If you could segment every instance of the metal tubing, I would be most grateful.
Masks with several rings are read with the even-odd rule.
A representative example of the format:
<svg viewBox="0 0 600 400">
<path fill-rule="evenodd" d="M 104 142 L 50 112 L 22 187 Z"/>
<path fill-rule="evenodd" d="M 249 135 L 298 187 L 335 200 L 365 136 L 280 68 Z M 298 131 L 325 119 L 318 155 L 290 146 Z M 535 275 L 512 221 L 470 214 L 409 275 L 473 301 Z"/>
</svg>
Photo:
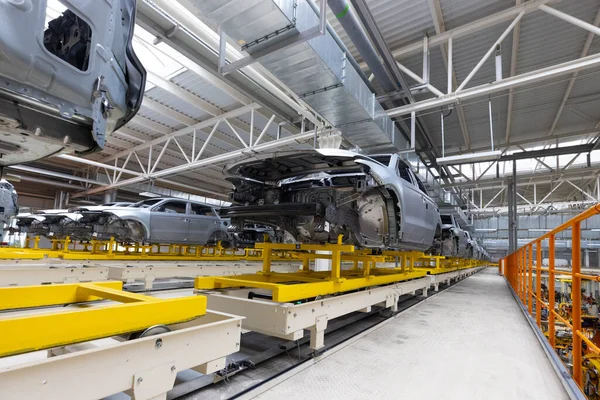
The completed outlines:
<svg viewBox="0 0 600 400">
<path fill-rule="evenodd" d="M 555 341 L 555 318 L 553 313 L 555 306 L 555 240 L 555 236 L 554 234 L 549 237 L 549 268 L 548 275 L 549 273 L 548 289 L 549 295 L 548 297 L 549 311 L 553 311 L 548 314 L 549 322 L 549 326 L 548 330 L 550 343 L 552 348 L 554 349 L 556 344 Z"/>
<path fill-rule="evenodd" d="M 541 330 L 541 280 L 542 276 L 541 275 L 542 253 L 542 245 L 540 240 L 536 244 L 536 251 L 537 255 L 536 262 L 536 323 Z"/>
<path fill-rule="evenodd" d="M 440 107 L 444 105 L 463 102 L 472 99 L 505 90 L 518 87 L 535 82 L 551 79 L 564 74 L 568 74 L 578 70 L 582 70 L 596 67 L 600 62 L 600 55 L 595 54 L 587 57 L 580 58 L 537 70 L 506 78 L 499 82 L 487 83 L 466 89 L 463 91 L 455 92 L 440 98 L 435 98 L 419 101 L 408 105 L 402 106 L 387 110 L 388 116 L 392 118 L 408 114 L 413 111 L 422 111 Z"/>
<path fill-rule="evenodd" d="M 422 77 L 425 83 L 429 83 L 430 63 L 428 37 L 426 34 L 423 39 L 423 77 Z"/>
<path fill-rule="evenodd" d="M 342 26 L 347 35 L 367 64 L 369 68 L 381 85 L 385 92 L 391 92 L 396 89 L 385 69 L 379 59 L 378 55 L 363 29 L 352 8 L 347 0 L 328 0 L 328 5 Z"/>
<path fill-rule="evenodd" d="M 494 141 L 493 122 L 492 107 L 491 98 L 488 102 L 489 118 L 490 132 L 491 146 L 491 150 L 494 151 Z"/>
<path fill-rule="evenodd" d="M 531 243 L 528 247 L 529 252 L 528 263 L 528 292 L 529 296 L 528 297 L 528 309 L 530 314 L 532 314 L 533 308 L 533 299 L 532 295 L 533 287 L 533 246 Z"/>
<path fill-rule="evenodd" d="M 573 336 L 572 340 L 573 346 L 573 377 L 581 388 L 583 381 L 582 372 L 582 343 L 581 339 L 576 332 L 581 332 L 582 328 L 581 309 L 581 278 L 576 275 L 581 273 L 580 257 L 581 255 L 581 240 L 580 221 L 575 221 L 572 226 L 572 267 L 571 269 L 573 274 L 572 279 L 572 289 L 571 294 L 572 306 Z"/>
<path fill-rule="evenodd" d="M 453 40 L 451 36 L 448 41 L 447 67 L 448 71 L 447 78 L 447 92 L 448 94 L 452 93 L 453 87 Z"/>
<path fill-rule="evenodd" d="M 594 25 L 581 20 L 577 18 L 563 12 L 559 11 L 544 4 L 543 4 L 538 8 L 541 10 L 558 18 L 577 26 L 589 31 L 596 35 L 600 35 L 600 27 Z"/>
<path fill-rule="evenodd" d="M 527 302 L 525 295 L 527 292 L 527 253 L 524 248 L 520 250 L 521 252 L 521 300 L 525 305 Z"/>
<path fill-rule="evenodd" d="M 441 121 L 441 135 L 442 153 L 442 158 L 445 157 L 445 142 L 444 123 L 444 115 L 442 110 L 440 115 Z"/>
</svg>

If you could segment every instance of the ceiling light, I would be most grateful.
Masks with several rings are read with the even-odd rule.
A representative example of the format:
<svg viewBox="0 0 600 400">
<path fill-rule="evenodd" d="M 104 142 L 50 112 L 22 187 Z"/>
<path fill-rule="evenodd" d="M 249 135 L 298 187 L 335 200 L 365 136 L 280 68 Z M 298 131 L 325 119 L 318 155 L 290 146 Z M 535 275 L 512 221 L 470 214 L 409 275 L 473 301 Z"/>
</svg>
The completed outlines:
<svg viewBox="0 0 600 400">
<path fill-rule="evenodd" d="M 473 162 L 478 162 L 493 161 L 499 159 L 502 153 L 499 149 L 494 151 L 490 151 L 457 155 L 445 157 L 437 158 L 436 161 L 439 165 L 444 165 L 461 164 Z"/>
<path fill-rule="evenodd" d="M 478 228 L 476 229 L 475 230 L 475 231 L 480 232 L 495 232 L 498 230 L 495 228 Z"/>
<path fill-rule="evenodd" d="M 553 229 L 543 228 L 531 228 L 527 230 L 530 232 L 549 232 Z"/>
<path fill-rule="evenodd" d="M 594 228 L 589 231 L 593 232 L 600 232 L 600 228 Z"/>
<path fill-rule="evenodd" d="M 157 197 L 161 197 L 161 195 L 156 193 L 150 192 L 140 192 L 139 195 L 145 197 L 150 197 L 152 198 Z"/>
</svg>

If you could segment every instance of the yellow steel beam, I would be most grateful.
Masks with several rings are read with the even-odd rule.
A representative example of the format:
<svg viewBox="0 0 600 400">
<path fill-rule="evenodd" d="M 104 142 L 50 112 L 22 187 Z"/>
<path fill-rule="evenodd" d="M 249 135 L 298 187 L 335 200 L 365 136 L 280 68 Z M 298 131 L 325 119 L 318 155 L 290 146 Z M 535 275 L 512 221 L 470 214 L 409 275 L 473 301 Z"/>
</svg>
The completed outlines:
<svg viewBox="0 0 600 400">
<path fill-rule="evenodd" d="M 122 291 L 121 288 L 115 289 L 98 285 L 94 283 L 80 283 L 78 286 L 78 295 L 90 297 L 94 296 L 108 300 L 124 303 L 141 302 L 139 301 L 150 302 L 161 301 L 157 298 L 135 293 Z M 123 284 L 120 280 L 119 283 Z"/>
<path fill-rule="evenodd" d="M 14 313 L 0 315 L 0 330 L 2 337 L 0 344 L 0 357 L 34 351 L 133 332 L 143 330 L 152 326 L 162 324 L 166 325 L 191 320 L 206 313 L 206 297 L 202 296 L 189 297 L 154 301 L 140 301 L 133 303 L 92 307 L 81 310 L 53 312 L 48 314 L 27 316 L 19 316 Z"/>
<path fill-rule="evenodd" d="M 272 243 L 269 242 L 265 243 L 256 243 L 255 248 L 262 250 L 274 250 L 279 251 L 283 250 L 288 251 L 298 251 L 302 250 L 309 251 L 331 251 L 352 252 L 356 251 L 354 245 L 334 244 L 327 243 L 323 244 L 292 244 Z"/>
<path fill-rule="evenodd" d="M 0 288 L 0 310 L 15 309 L 46 306 L 83 302 L 98 300 L 102 298 L 89 291 L 80 289 L 82 284 L 58 284 L 56 285 L 43 285 L 16 287 L 8 287 Z M 120 290 L 123 284 L 121 281 L 94 282 L 95 286 L 109 289 Z"/>
</svg>

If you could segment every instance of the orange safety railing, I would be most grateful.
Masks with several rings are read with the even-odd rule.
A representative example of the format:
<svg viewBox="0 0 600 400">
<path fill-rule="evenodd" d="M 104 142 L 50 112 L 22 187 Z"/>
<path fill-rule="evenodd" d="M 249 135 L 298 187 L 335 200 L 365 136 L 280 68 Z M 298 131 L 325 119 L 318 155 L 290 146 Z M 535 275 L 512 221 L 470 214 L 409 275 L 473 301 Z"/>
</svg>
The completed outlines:
<svg viewBox="0 0 600 400">
<path fill-rule="evenodd" d="M 557 319 L 572 331 L 572 374 L 579 387 L 583 389 L 582 357 L 582 341 L 586 343 L 589 350 L 600 355 L 600 349 L 586 337 L 582 329 L 582 303 L 581 280 L 591 280 L 600 281 L 600 276 L 585 275 L 581 273 L 581 221 L 589 218 L 600 213 L 600 203 L 589 209 L 522 247 L 502 260 L 500 272 L 504 275 L 524 306 L 533 318 L 534 314 L 537 326 L 542 330 L 542 307 L 548 308 L 548 339 L 552 348 L 556 349 L 556 323 Z M 564 275 L 572 276 L 571 299 L 572 303 L 571 322 L 559 314 L 555 309 L 555 272 Z M 572 230 L 572 255 L 571 270 L 555 270 L 555 238 L 557 234 L 568 229 Z M 542 296 L 542 272 L 548 272 L 548 303 L 544 302 Z M 549 260 L 547 268 L 542 267 L 542 245 L 544 240 L 548 240 Z M 535 314 L 533 312 L 535 299 Z M 535 275 L 535 289 L 533 285 Z M 536 261 L 534 266 L 534 256 Z"/>
</svg>

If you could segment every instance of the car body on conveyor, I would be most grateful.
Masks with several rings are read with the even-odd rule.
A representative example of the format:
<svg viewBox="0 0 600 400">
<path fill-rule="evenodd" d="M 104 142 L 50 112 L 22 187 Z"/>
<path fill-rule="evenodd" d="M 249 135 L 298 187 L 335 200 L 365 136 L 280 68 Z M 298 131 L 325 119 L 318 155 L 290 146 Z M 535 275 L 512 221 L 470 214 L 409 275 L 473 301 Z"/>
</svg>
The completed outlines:
<svg viewBox="0 0 600 400">
<path fill-rule="evenodd" d="M 464 257 L 468 257 L 469 239 L 466 231 L 462 229 L 454 216 L 450 214 L 441 214 L 442 227 L 442 236 L 441 255 L 449 256 Z"/>
<path fill-rule="evenodd" d="M 465 230 L 465 234 L 467 241 L 467 248 L 466 257 L 469 258 L 477 259 L 478 257 L 478 245 L 477 241 L 473 238 L 470 232 Z"/>
<path fill-rule="evenodd" d="M 345 242 L 369 248 L 413 249 L 427 251 L 433 247 L 437 238 L 441 236 L 441 223 L 437 205 L 428 195 L 423 185 L 398 154 L 368 156 L 345 150 L 333 149 L 320 149 L 301 152 L 289 152 L 260 155 L 237 164 L 226 166 L 226 170 L 235 188 L 230 198 L 234 205 L 221 210 L 221 215 L 231 218 L 233 229 L 240 231 L 248 224 L 261 224 L 276 227 L 275 235 L 277 241 L 316 242 L 333 242 L 342 234 Z"/>
<path fill-rule="evenodd" d="M 140 108 L 145 86 L 146 72 L 133 51 L 132 42 L 137 0 L 96 1 L 78 0 L 0 1 L 0 137 L 0 166 L 22 163 L 62 153 L 74 152 L 80 154 L 102 149 L 107 136 L 130 120 Z M 64 11 L 46 24 L 51 3 Z"/>
<path fill-rule="evenodd" d="M 17 225 L 22 232 L 54 238 L 62 238 L 68 236 L 74 240 L 87 241 L 94 239 L 107 240 L 111 237 L 123 242 L 161 243 L 205 245 L 228 240 L 227 229 L 229 222 L 218 215 L 218 208 L 204 203 L 176 198 L 154 198 L 141 201 L 125 207 L 103 206 L 82 207 L 68 210 L 50 210 L 17 217 Z"/>
</svg>

